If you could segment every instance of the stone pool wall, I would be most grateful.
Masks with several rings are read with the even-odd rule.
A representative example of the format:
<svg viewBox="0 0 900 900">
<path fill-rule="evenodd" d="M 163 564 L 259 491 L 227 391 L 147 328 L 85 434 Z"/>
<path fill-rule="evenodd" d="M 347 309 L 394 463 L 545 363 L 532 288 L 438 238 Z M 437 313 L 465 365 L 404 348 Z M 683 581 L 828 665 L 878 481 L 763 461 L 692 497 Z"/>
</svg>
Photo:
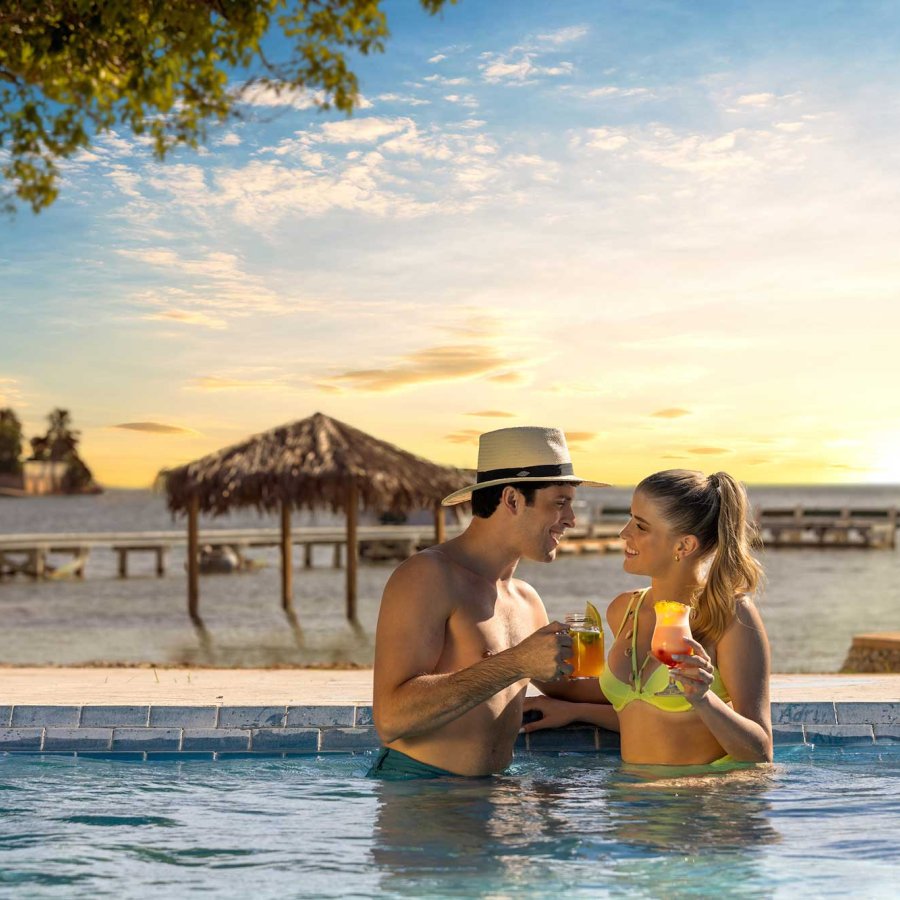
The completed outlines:
<svg viewBox="0 0 900 900">
<path fill-rule="evenodd" d="M 213 757 L 238 754 L 273 755 L 367 751 L 379 746 L 369 705 L 244 706 L 102 705 L 65 706 L 45 705 L 0 706 L 0 751 L 91 754 L 125 754 L 149 757 Z M 900 740 L 900 702 L 796 702 L 771 704 L 775 743 L 868 743 Z M 562 729 L 541 731 L 517 737 L 516 751 L 589 751 L 618 746 L 618 734 L 585 725 L 573 725 Z"/>
</svg>

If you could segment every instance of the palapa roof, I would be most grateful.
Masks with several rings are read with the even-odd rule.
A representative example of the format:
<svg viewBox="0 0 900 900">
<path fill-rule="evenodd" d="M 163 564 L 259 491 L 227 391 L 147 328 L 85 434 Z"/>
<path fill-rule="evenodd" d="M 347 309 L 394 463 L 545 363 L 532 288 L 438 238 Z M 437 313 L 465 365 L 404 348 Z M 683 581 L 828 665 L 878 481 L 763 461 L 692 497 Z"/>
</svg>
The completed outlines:
<svg viewBox="0 0 900 900">
<path fill-rule="evenodd" d="M 239 507 L 255 507 L 262 511 L 275 511 L 285 500 L 298 508 L 330 507 L 334 512 L 345 510 L 349 485 L 355 482 L 363 508 L 399 512 L 432 507 L 447 495 L 473 482 L 473 475 L 469 471 L 433 463 L 318 412 L 308 418 L 267 431 L 185 465 L 160 472 L 158 482 L 166 490 L 168 507 L 173 513 L 187 510 L 191 496 L 198 497 L 200 511 L 217 515 Z"/>
</svg>

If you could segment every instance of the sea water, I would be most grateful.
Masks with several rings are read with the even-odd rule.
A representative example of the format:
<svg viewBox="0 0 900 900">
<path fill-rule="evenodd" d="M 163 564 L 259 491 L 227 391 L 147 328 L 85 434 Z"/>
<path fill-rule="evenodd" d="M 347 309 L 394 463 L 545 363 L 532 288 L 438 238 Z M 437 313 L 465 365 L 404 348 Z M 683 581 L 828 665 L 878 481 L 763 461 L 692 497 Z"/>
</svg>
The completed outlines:
<svg viewBox="0 0 900 900">
<path fill-rule="evenodd" d="M 314 569 L 302 569 L 300 551 L 295 552 L 294 601 L 301 629 L 294 628 L 281 611 L 277 550 L 259 549 L 250 554 L 265 566 L 255 573 L 201 577 L 200 611 L 207 630 L 201 639 L 186 615 L 184 549 L 174 549 L 165 578 L 155 577 L 153 555 L 134 554 L 129 561 L 130 578 L 117 579 L 116 555 L 99 547 L 90 555 L 85 580 L 33 582 L 21 577 L 0 584 L 0 618 L 4 626 L 0 663 L 21 664 L 107 662 L 250 666 L 347 663 L 371 666 L 374 630 L 381 593 L 395 563 L 365 564 L 359 568 L 358 628 L 351 628 L 344 618 L 344 571 L 331 568 L 331 547 L 316 549 Z M 765 550 L 760 553 L 768 581 L 758 601 L 771 641 L 774 672 L 837 672 L 855 633 L 898 629 L 900 604 L 896 588 L 900 574 L 900 553 L 896 550 L 810 548 Z M 183 528 L 183 520 L 172 521 L 162 496 L 147 491 L 113 490 L 95 497 L 0 498 L 0 533 L 161 530 Z M 615 594 L 642 586 L 646 582 L 623 572 L 620 553 L 562 558 L 551 564 L 522 563 L 516 573 L 536 586 L 553 618 L 563 619 L 567 612 L 583 612 L 585 599 L 593 601 L 602 612 Z M 883 508 L 900 504 L 900 485 L 884 487 L 854 486 L 750 488 L 751 502 L 766 507 Z M 201 522 L 202 528 L 277 527 L 278 521 L 251 510 Z M 591 504 L 628 507 L 630 490 L 583 491 Z M 344 520 L 327 512 L 297 512 L 294 525 L 336 525 Z"/>
</svg>

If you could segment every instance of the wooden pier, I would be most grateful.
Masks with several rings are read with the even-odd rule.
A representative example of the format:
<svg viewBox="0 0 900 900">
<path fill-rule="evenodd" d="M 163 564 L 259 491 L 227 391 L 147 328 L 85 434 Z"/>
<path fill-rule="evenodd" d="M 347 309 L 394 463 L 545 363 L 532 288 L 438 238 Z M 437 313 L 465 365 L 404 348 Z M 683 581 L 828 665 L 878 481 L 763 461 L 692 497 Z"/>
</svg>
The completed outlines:
<svg viewBox="0 0 900 900">
<path fill-rule="evenodd" d="M 156 576 L 165 576 L 170 550 L 187 544 L 185 533 L 180 531 L 120 532 L 0 535 L 0 580 L 19 574 L 36 579 L 72 577 L 82 578 L 92 550 L 107 549 L 117 553 L 119 577 L 129 576 L 129 559 L 132 554 L 154 554 Z M 764 546 L 776 548 L 896 548 L 897 509 L 827 509 L 794 507 L 761 509 L 755 514 Z M 356 536 L 361 558 L 371 561 L 400 560 L 435 542 L 435 531 L 431 525 L 359 526 Z M 623 543 L 618 536 L 630 513 L 626 507 L 596 507 L 590 511 L 589 523 L 569 530 L 559 549 L 559 555 L 621 552 Z M 280 528 L 202 530 L 199 534 L 198 547 L 231 548 L 239 560 L 239 569 L 252 568 L 247 554 L 254 548 L 281 547 Z M 307 569 L 313 565 L 313 547 L 326 545 L 333 547 L 332 564 L 337 569 L 347 560 L 345 528 L 302 527 L 291 530 L 291 544 L 303 545 L 303 564 Z M 49 563 L 50 556 L 69 556 L 69 561 L 55 567 Z M 459 533 L 459 527 L 446 529 L 447 538 Z M 579 518 L 589 518 L 579 511 Z"/>
<path fill-rule="evenodd" d="M 898 511 L 896 507 L 876 509 L 870 508 L 814 508 L 795 506 L 796 507 L 756 508 L 755 516 L 763 546 L 775 548 L 812 548 L 841 549 L 846 548 L 895 549 L 898 523 Z M 630 514 L 628 508 L 599 506 L 591 509 L 591 519 L 595 522 L 619 521 L 623 527 Z"/>
<path fill-rule="evenodd" d="M 0 535 L 0 579 L 19 574 L 38 579 L 69 576 L 83 577 L 86 563 L 93 549 L 110 549 L 118 555 L 118 576 L 128 577 L 130 554 L 155 554 L 155 572 L 158 577 L 165 576 L 169 553 L 173 547 L 187 545 L 186 533 L 180 531 L 118 532 Z M 356 538 L 363 558 L 380 559 L 401 559 L 434 542 L 434 527 L 430 525 L 358 527 Z M 254 548 L 281 547 L 281 529 L 220 529 L 199 532 L 199 547 L 231 548 L 238 557 L 240 569 L 251 568 L 247 554 Z M 345 528 L 308 528 L 291 529 L 291 544 L 304 546 L 303 560 L 306 568 L 313 566 L 313 547 L 330 545 L 333 549 L 332 564 L 337 569 L 347 560 Z M 59 567 L 50 566 L 49 557 L 56 555 L 69 556 L 74 560 Z M 460 529 L 447 528 L 447 537 L 454 536 Z"/>
</svg>

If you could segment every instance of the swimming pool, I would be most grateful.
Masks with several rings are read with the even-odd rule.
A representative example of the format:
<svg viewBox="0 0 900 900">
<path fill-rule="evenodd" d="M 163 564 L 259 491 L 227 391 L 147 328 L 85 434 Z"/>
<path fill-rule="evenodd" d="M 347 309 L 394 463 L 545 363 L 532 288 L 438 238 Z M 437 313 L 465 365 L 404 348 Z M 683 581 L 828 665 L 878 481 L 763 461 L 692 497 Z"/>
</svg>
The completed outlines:
<svg viewBox="0 0 900 900">
<path fill-rule="evenodd" d="M 507 774 L 491 779 L 379 782 L 362 777 L 373 754 L 199 760 L 133 761 L 67 756 L 0 754 L 0 897 L 137 898 L 203 894 L 216 897 L 466 897 L 515 898 L 631 896 L 649 897 L 748 896 L 894 896 L 900 868 L 900 742 L 845 746 L 790 745 L 777 748 L 775 766 L 727 773 L 666 777 L 624 769 L 616 754 L 528 754 L 516 759 Z"/>
</svg>

